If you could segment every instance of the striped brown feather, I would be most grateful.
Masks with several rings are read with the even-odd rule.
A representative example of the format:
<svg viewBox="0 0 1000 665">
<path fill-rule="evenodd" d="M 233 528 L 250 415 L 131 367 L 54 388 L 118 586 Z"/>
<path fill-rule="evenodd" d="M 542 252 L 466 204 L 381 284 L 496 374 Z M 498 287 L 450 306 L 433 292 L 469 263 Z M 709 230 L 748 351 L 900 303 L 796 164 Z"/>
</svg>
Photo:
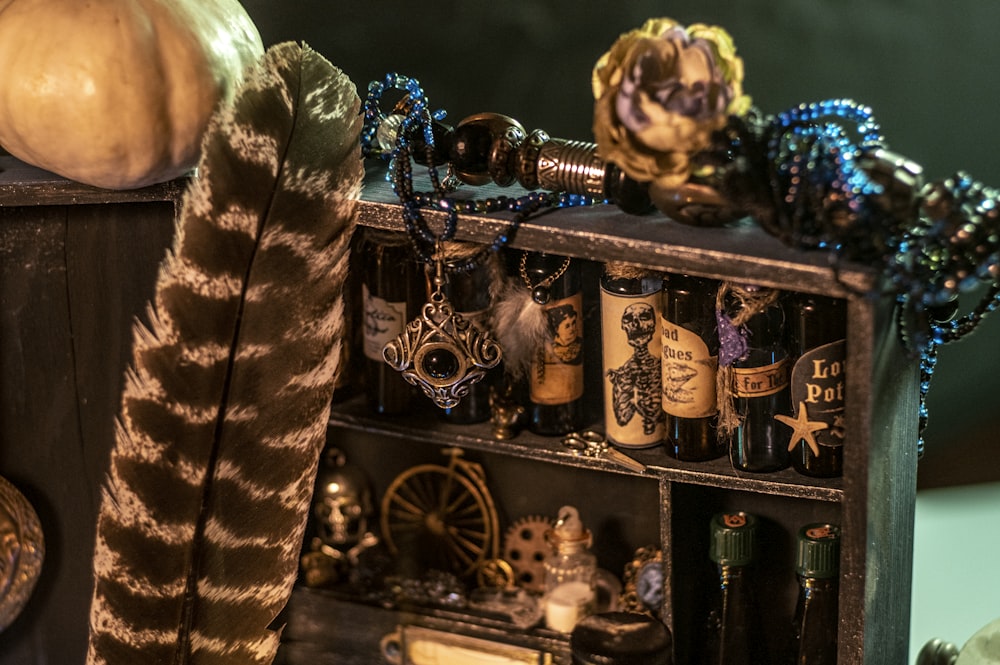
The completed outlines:
<svg viewBox="0 0 1000 665">
<path fill-rule="evenodd" d="M 173 246 L 163 263 L 145 325 L 135 327 L 132 367 L 126 373 L 117 435 L 99 516 L 88 662 L 97 665 L 271 663 L 280 635 L 269 627 L 291 593 L 319 453 L 323 445 L 343 332 L 343 294 L 349 241 L 362 175 L 359 102 L 353 82 L 310 48 L 289 43 L 272 47 L 247 77 L 231 105 L 219 111 L 205 136 L 199 174 L 184 197 Z"/>
</svg>

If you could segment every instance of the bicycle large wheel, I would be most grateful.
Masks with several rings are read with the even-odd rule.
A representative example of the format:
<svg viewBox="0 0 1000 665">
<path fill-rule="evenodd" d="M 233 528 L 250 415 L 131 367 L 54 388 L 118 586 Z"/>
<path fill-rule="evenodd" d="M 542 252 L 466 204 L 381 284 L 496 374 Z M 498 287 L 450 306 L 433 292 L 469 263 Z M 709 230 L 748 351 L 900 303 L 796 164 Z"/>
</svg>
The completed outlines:
<svg viewBox="0 0 1000 665">
<path fill-rule="evenodd" d="M 391 553 L 416 561 L 425 568 L 448 571 L 461 576 L 470 575 L 495 554 L 497 535 L 497 518 L 492 499 L 464 474 L 461 467 L 448 468 L 436 465 L 420 465 L 405 471 L 395 478 L 383 497 L 381 515 L 382 536 Z"/>
</svg>

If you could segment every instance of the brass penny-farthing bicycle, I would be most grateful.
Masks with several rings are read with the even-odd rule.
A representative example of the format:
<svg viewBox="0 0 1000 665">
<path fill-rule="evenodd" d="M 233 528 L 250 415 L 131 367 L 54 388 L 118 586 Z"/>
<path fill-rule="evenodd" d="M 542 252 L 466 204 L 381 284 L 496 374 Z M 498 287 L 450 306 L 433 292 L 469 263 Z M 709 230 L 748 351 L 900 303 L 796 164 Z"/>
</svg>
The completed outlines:
<svg viewBox="0 0 1000 665">
<path fill-rule="evenodd" d="M 463 459 L 461 449 L 452 447 L 442 451 L 449 457 L 447 465 L 423 464 L 408 469 L 394 479 L 384 495 L 381 507 L 381 528 L 385 544 L 393 555 L 405 554 L 414 557 L 429 568 L 448 571 L 460 576 L 470 576 L 492 568 L 497 556 L 499 536 L 498 516 L 492 497 L 485 483 L 485 476 L 481 465 Z"/>
</svg>

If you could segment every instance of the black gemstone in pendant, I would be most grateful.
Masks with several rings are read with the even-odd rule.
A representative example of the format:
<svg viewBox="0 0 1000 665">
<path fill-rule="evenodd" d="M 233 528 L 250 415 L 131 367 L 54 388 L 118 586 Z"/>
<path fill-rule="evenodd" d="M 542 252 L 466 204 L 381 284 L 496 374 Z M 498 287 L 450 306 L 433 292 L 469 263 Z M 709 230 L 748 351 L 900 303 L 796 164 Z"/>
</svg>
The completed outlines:
<svg viewBox="0 0 1000 665">
<path fill-rule="evenodd" d="M 532 293 L 532 298 L 538 305 L 544 305 L 548 303 L 550 299 L 550 292 L 548 287 L 539 285 L 533 288 Z"/>
<path fill-rule="evenodd" d="M 447 379 L 455 375 L 459 369 L 459 362 L 454 353 L 444 348 L 439 348 L 428 352 L 423 357 L 421 361 L 421 368 L 427 375 L 434 379 L 440 380 Z"/>
</svg>

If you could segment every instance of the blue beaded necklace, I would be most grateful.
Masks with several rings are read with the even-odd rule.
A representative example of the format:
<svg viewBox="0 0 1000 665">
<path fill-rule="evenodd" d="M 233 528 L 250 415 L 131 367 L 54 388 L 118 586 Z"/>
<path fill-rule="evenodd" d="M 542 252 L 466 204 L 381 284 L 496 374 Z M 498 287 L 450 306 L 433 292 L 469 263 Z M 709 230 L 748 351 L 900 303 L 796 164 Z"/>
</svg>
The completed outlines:
<svg viewBox="0 0 1000 665">
<path fill-rule="evenodd" d="M 517 197 L 502 196 L 477 199 L 457 199 L 449 196 L 456 186 L 452 178 L 442 179 L 433 158 L 437 140 L 434 133 L 434 123 L 445 119 L 446 113 L 442 110 L 431 111 L 427 97 L 417 80 L 397 73 L 389 73 L 380 81 L 371 81 L 363 108 L 364 123 L 361 135 L 362 154 L 389 162 L 386 177 L 401 204 L 404 227 L 419 258 L 426 263 L 433 263 L 440 243 L 454 239 L 460 214 L 485 214 L 508 211 L 513 214 L 505 228 L 479 252 L 469 258 L 449 264 L 449 269 L 462 272 L 472 270 L 487 255 L 507 245 L 525 220 L 542 210 L 591 205 L 596 201 L 591 197 L 563 192 L 533 191 Z M 427 172 L 432 188 L 430 192 L 414 191 L 412 162 L 413 150 L 411 137 L 421 135 L 426 155 Z M 382 100 L 389 90 L 401 91 L 406 95 L 391 116 L 381 110 Z M 423 215 L 424 208 L 446 213 L 441 234 L 435 235 Z M 393 126 L 397 129 L 388 146 L 379 131 Z"/>
<path fill-rule="evenodd" d="M 920 187 L 900 186 L 900 173 L 910 174 L 911 166 L 890 153 L 871 109 L 850 100 L 836 99 L 794 107 L 771 118 L 732 118 L 721 147 L 725 160 L 735 164 L 740 156 L 748 164 L 729 175 L 744 185 L 766 174 L 766 182 L 754 190 L 757 200 L 743 204 L 762 213 L 754 216 L 763 228 L 790 245 L 805 249 L 826 249 L 846 258 L 879 265 L 896 293 L 898 330 L 904 346 L 920 360 L 918 454 L 924 453 L 924 433 L 928 418 L 926 400 L 941 345 L 959 340 L 974 331 L 986 315 L 1000 306 L 1000 193 L 977 182 L 964 173 Z M 992 284 L 972 312 L 953 320 L 957 297 L 984 282 Z M 878 166 L 890 166 L 897 171 L 878 173 Z"/>
<path fill-rule="evenodd" d="M 898 182 L 907 165 L 893 160 L 870 107 L 845 99 L 833 99 L 797 106 L 771 117 L 732 117 L 714 149 L 717 162 L 725 165 L 720 187 L 725 197 L 746 208 L 765 230 L 798 249 L 827 249 L 839 257 L 878 265 L 896 293 L 899 335 L 905 347 L 920 360 L 918 453 L 923 453 L 927 412 L 926 399 L 940 346 L 960 339 L 976 329 L 985 315 L 1000 307 L 1000 193 L 962 174 L 921 187 Z M 434 164 L 434 123 L 446 118 L 443 110 L 432 111 L 418 81 L 392 72 L 369 86 L 361 142 L 364 155 L 388 161 L 387 178 L 402 206 L 404 226 L 420 259 L 433 264 L 441 243 L 455 237 L 460 214 L 503 212 L 514 213 L 505 229 L 474 256 L 451 266 L 452 270 L 469 271 L 487 255 L 508 244 L 525 219 L 543 209 L 594 204 L 592 197 L 552 192 L 534 192 L 514 198 L 504 196 L 470 200 L 450 197 L 455 185 L 450 175 L 442 178 Z M 993 285 L 971 312 L 955 320 L 949 312 L 959 294 L 966 293 L 984 281 Z M 431 192 L 414 190 L 412 164 L 414 136 L 422 138 Z M 389 90 L 403 91 L 405 98 L 389 116 L 379 106 Z M 436 235 L 423 217 L 424 208 L 446 213 L 441 233 Z M 395 129 L 393 138 L 385 140 L 386 128 Z M 877 167 L 889 165 L 889 172 L 879 172 Z"/>
</svg>

